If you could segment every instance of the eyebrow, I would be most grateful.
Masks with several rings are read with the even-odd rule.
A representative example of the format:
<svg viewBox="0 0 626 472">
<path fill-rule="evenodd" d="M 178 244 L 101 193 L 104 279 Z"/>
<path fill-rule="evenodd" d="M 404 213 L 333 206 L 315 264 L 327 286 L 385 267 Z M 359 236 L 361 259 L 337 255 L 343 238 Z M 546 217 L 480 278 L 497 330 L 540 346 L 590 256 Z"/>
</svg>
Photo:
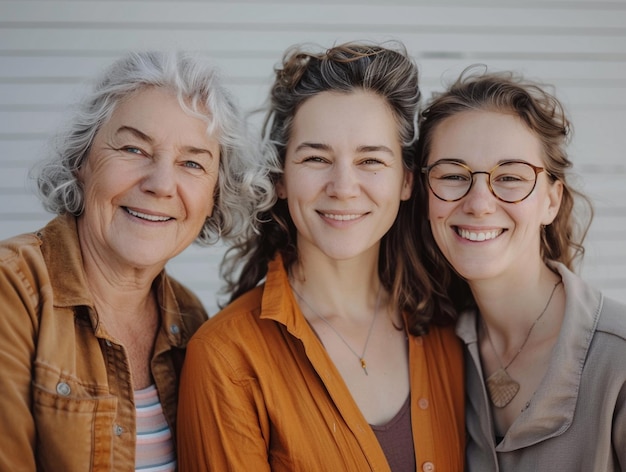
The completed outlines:
<svg viewBox="0 0 626 472">
<path fill-rule="evenodd" d="M 128 132 L 134 135 L 138 138 L 143 140 L 149 143 L 153 143 L 153 139 L 149 136 L 141 131 L 133 127 L 129 126 L 122 126 L 118 129 L 116 134 L 120 134 L 124 132 Z"/>
<path fill-rule="evenodd" d="M 365 145 L 359 146 L 356 150 L 361 153 L 378 152 L 384 152 L 393 155 L 393 151 L 388 147 L 383 145 Z M 295 152 L 305 149 L 309 148 L 319 150 L 328 151 L 332 151 L 332 146 L 322 143 L 305 142 L 300 144 L 295 148 Z"/>
<path fill-rule="evenodd" d="M 460 163 L 469 166 L 466 160 L 457 158 L 442 158 L 432 163 L 435 164 L 441 162 L 445 162 Z M 496 166 L 501 164 L 511 162 L 522 162 L 531 164 L 524 159 L 510 157 L 512 158 L 501 159 L 496 162 Z"/>
<path fill-rule="evenodd" d="M 154 142 L 153 138 L 139 130 L 133 127 L 124 125 L 117 129 L 117 134 L 120 134 L 124 132 L 128 132 L 133 135 L 142 140 L 152 145 Z M 202 154 L 207 153 L 212 159 L 213 154 L 210 150 L 193 146 L 185 146 L 186 151 L 192 154 Z"/>
</svg>

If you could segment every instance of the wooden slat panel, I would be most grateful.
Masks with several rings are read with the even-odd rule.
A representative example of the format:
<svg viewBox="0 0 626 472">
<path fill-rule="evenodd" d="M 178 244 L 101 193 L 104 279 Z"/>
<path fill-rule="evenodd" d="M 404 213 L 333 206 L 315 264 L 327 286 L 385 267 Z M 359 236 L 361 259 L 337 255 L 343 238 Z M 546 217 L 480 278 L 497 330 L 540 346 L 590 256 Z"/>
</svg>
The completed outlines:
<svg viewBox="0 0 626 472">
<path fill-rule="evenodd" d="M 27 188 L 28 180 L 25 169 L 8 167 L 2 170 L 0 178 L 0 186 L 5 192 L 8 188 L 13 191 Z"/>
<path fill-rule="evenodd" d="M 2 216 L 0 227 L 0 241 L 16 235 L 35 231 L 41 228 L 50 220 L 51 216 L 45 213 L 37 215 L 27 215 L 21 218 L 6 219 Z"/>
<path fill-rule="evenodd" d="M 574 139 L 571 144 L 569 151 L 579 165 L 586 164 L 626 165 L 626 149 L 622 141 L 622 137 L 626 136 L 626 125 L 625 112 L 611 109 L 580 111 L 576 109 L 571 109 L 574 129 Z M 626 189 L 621 191 L 626 192 Z"/>
<path fill-rule="evenodd" d="M 32 109 L 44 111 L 62 111 L 69 110 L 72 104 L 82 97 L 87 86 L 79 84 L 36 83 L 4 84 L 0 87 L 0 110 L 10 110 L 11 106 L 17 111 L 21 108 L 27 110 Z M 592 86 L 582 87 L 560 86 L 556 82 L 557 95 L 567 106 L 568 110 L 585 112 L 590 111 L 598 111 L 602 112 L 607 109 L 612 109 L 626 116 L 626 79 L 621 86 L 608 87 Z M 264 95 L 269 89 L 270 83 L 268 79 L 256 80 L 252 83 L 239 83 L 231 78 L 227 78 L 229 89 L 240 99 L 245 96 L 250 97 L 254 95 L 254 101 L 262 102 Z M 422 90 L 424 99 L 428 99 L 433 92 L 442 90 L 442 86 L 430 86 L 422 81 Z M 626 126 L 623 122 L 617 122 L 617 126 Z"/>
<path fill-rule="evenodd" d="M 45 135 L 54 132 L 60 124 L 65 119 L 65 115 L 61 112 L 49 111 L 45 110 L 39 111 L 4 111 L 0 110 L 0 138 L 11 138 L 13 134 L 22 135 L 32 135 L 36 137 L 40 135 Z"/>
<path fill-rule="evenodd" d="M 67 109 L 74 103 L 82 97 L 85 87 L 80 84 L 32 83 L 4 83 L 0 89 L 0 106 L 3 110 L 11 106 L 25 106 L 36 107 L 41 110 L 62 111 Z"/>
<path fill-rule="evenodd" d="M 0 219 L 0 221 L 4 221 L 4 218 L 9 218 L 16 214 L 20 215 L 28 214 L 32 215 L 45 213 L 42 204 L 33 192 L 26 192 L 26 191 L 11 193 L 6 193 L 7 191 L 2 185 L 2 191 L 0 194 L 0 214 L 4 217 Z"/>
<path fill-rule="evenodd" d="M 553 8 L 536 3 L 531 7 L 498 3 L 493 3 L 487 8 L 478 5 L 466 6 L 460 2 L 451 7 L 436 5 L 416 5 L 412 6 L 364 5 L 357 10 L 351 6 L 339 4 L 327 5 L 323 8 L 314 3 L 295 5 L 282 3 L 278 9 L 272 8 L 270 2 L 241 4 L 237 3 L 177 2 L 153 2 L 148 10 L 143 2 L 125 1 L 122 8 L 111 8 L 111 2 L 103 1 L 81 2 L 35 2 L 13 1 L 0 4 L 0 14 L 4 21 L 42 25 L 58 23 L 64 27 L 89 21 L 99 25 L 112 23 L 119 27 L 158 24 L 165 30 L 181 25 L 188 27 L 216 26 L 223 28 L 233 25 L 260 28 L 281 29 L 295 28 L 301 30 L 304 25 L 321 29 L 335 26 L 342 29 L 353 27 L 361 28 L 365 23 L 377 28 L 386 27 L 424 27 L 433 29 L 442 26 L 466 29 L 472 24 L 487 28 L 508 29 L 519 26 L 529 33 L 531 28 L 579 28 L 583 29 L 604 28 L 622 29 L 626 23 L 626 12 L 614 9 L 603 10 L 599 7 L 593 10 Z"/>
<path fill-rule="evenodd" d="M 514 70 L 549 84 L 556 80 L 567 85 L 587 86 L 594 87 L 598 82 L 604 84 L 623 85 L 626 78 L 626 61 L 609 61 L 569 60 L 565 58 L 546 60 L 511 58 L 494 58 L 487 54 L 463 59 L 430 58 L 421 56 L 418 51 L 414 51 L 420 68 L 422 84 L 437 88 L 441 86 L 443 78 L 447 79 L 455 77 L 468 65 L 476 63 L 488 64 L 491 70 Z M 51 52 L 52 55 L 40 55 L 24 56 L 0 55 L 0 83 L 31 83 L 35 84 L 62 83 L 74 84 L 89 81 L 114 60 L 118 58 L 117 54 L 103 55 L 96 57 L 77 55 L 61 55 Z M 273 68 L 279 61 L 282 54 L 268 54 L 263 57 L 254 57 L 247 55 L 239 55 L 225 56 L 203 52 L 227 77 L 237 80 L 269 81 Z"/>
<path fill-rule="evenodd" d="M 447 32 L 420 33 L 417 27 L 414 32 L 400 33 L 392 31 L 379 33 L 365 29 L 348 32 L 344 30 L 330 31 L 268 31 L 254 34 L 254 40 L 242 29 L 231 29 L 220 31 L 210 29 L 197 31 L 185 29 L 171 31 L 166 34 L 157 29 L 142 29 L 128 30 L 122 36 L 118 30 L 108 29 L 97 30 L 77 28 L 71 30 L 44 28 L 14 28 L 0 30 L 0 51 L 51 51 L 55 50 L 104 52 L 109 51 L 125 51 L 128 47 L 139 48 L 182 48 L 198 50 L 217 51 L 234 51 L 260 52 L 281 54 L 286 47 L 296 43 L 311 42 L 326 45 L 363 38 L 379 41 L 389 40 L 393 38 L 403 40 L 411 51 L 420 51 L 424 54 L 440 54 L 451 53 L 462 59 L 464 54 L 480 52 L 497 52 L 503 54 L 536 52 L 537 56 L 549 54 L 569 54 L 577 57 L 600 56 L 625 58 L 626 37 L 617 35 L 589 35 L 573 34 L 555 35 L 551 33 L 526 35 L 522 34 L 490 34 L 486 32 L 475 34 Z"/>
<path fill-rule="evenodd" d="M 12 167 L 29 168 L 46 155 L 47 151 L 47 141 L 39 139 L 23 140 L 0 139 L 0 166 L 5 167 Z"/>
</svg>

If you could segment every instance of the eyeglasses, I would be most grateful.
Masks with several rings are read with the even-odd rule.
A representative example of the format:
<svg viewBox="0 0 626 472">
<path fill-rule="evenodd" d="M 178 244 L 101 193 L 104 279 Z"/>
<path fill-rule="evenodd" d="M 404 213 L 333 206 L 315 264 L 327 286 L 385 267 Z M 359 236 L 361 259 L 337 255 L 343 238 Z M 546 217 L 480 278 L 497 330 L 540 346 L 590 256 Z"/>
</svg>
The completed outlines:
<svg viewBox="0 0 626 472">
<path fill-rule="evenodd" d="M 467 165 L 451 160 L 441 160 L 431 165 L 421 169 L 422 173 L 426 173 L 429 187 L 435 196 L 441 200 L 449 202 L 455 202 L 466 196 L 472 188 L 475 174 L 486 174 L 488 178 L 488 187 L 492 194 L 499 200 L 509 203 L 518 203 L 527 198 L 535 188 L 538 174 L 544 171 L 550 175 L 544 168 L 535 166 L 524 161 L 513 160 L 502 162 L 489 171 L 472 171 Z"/>
</svg>

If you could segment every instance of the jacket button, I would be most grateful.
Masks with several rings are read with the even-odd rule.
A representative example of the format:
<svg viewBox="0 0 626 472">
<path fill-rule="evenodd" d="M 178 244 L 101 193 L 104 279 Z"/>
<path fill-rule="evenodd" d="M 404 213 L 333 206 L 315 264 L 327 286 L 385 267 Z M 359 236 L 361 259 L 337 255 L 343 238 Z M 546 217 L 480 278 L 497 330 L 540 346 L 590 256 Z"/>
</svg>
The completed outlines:
<svg viewBox="0 0 626 472">
<path fill-rule="evenodd" d="M 69 396 L 71 392 L 71 388 L 70 387 L 67 383 L 63 382 L 59 382 L 56 387 L 56 390 L 59 395 L 64 396 Z"/>
<path fill-rule="evenodd" d="M 119 425 L 115 424 L 117 425 L 114 425 L 114 433 L 116 436 L 120 436 L 123 432 L 123 428 Z"/>
<path fill-rule="evenodd" d="M 176 324 L 172 324 L 170 327 L 170 332 L 175 335 L 179 334 L 180 330 L 179 326 Z"/>
<path fill-rule="evenodd" d="M 433 463 L 431 462 L 425 462 L 422 466 L 422 471 L 425 472 L 433 472 L 435 471 L 435 467 Z"/>
</svg>

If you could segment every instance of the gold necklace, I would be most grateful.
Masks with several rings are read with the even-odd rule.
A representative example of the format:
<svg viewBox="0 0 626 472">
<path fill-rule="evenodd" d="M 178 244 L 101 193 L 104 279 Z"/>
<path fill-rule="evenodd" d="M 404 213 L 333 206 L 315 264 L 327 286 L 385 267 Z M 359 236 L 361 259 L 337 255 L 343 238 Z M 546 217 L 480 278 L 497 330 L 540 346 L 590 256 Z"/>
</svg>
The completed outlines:
<svg viewBox="0 0 626 472">
<path fill-rule="evenodd" d="M 326 319 L 315 311 L 312 306 L 308 303 L 304 297 L 297 292 L 293 286 L 291 286 L 292 290 L 303 303 L 309 308 L 312 313 L 330 328 L 345 345 L 355 356 L 359 360 L 361 367 L 366 375 L 368 375 L 365 358 L 364 358 L 373 329 L 374 324 L 377 316 L 381 294 L 382 288 L 382 284 L 378 291 L 376 305 L 372 321 L 370 325 L 365 343 L 361 355 L 356 352 L 333 325 Z"/>
<path fill-rule="evenodd" d="M 531 333 L 538 322 L 546 312 L 555 292 L 557 287 L 562 283 L 560 279 L 555 285 L 545 306 L 541 313 L 535 320 L 531 326 L 521 346 L 510 361 L 504 367 L 491 340 L 488 329 L 484 321 L 481 316 L 482 325 L 488 341 L 501 367 L 486 379 L 486 385 L 492 404 L 498 408 L 502 408 L 509 404 L 517 394 L 521 385 L 508 374 L 507 370 L 522 351 L 530 337 Z"/>
</svg>

